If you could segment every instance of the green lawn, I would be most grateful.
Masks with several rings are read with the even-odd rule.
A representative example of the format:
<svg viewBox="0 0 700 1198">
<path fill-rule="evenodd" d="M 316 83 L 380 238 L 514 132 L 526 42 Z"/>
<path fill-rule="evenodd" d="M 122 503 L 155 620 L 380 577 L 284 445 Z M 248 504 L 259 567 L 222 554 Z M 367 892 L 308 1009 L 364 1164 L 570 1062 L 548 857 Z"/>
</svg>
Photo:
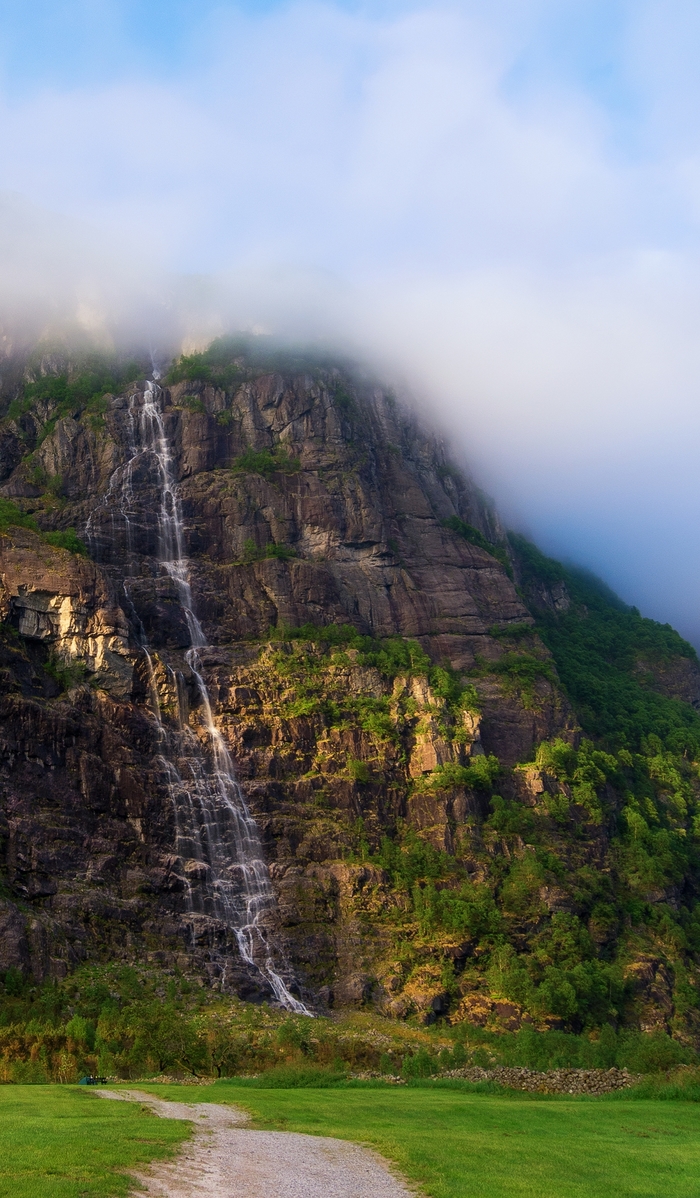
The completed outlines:
<svg viewBox="0 0 700 1198">
<path fill-rule="evenodd" d="M 163 1086 L 152 1089 L 160 1095 L 187 1101 L 228 1101 L 251 1111 L 258 1126 L 334 1136 L 372 1144 L 434 1198 L 655 1198 L 697 1198 L 700 1194 L 700 1107 L 694 1103 L 629 1099 L 577 1100 L 481 1095 L 456 1090 L 403 1087 L 316 1089 L 252 1089 L 231 1082 L 197 1089 Z"/>
<path fill-rule="evenodd" d="M 101 1100 L 83 1088 L 55 1085 L 9 1085 L 0 1087 L 0 1196 L 11 1198 L 99 1198 L 128 1194 L 134 1183 L 119 1171 L 171 1154 L 189 1133 L 190 1124 L 172 1120 L 162 1120 L 131 1103 Z"/>
<path fill-rule="evenodd" d="M 700 1195 L 700 1106 L 689 1102 L 619 1099 L 541 1099 L 470 1093 L 448 1088 L 388 1087 L 261 1089 L 230 1082 L 207 1087 L 139 1086 L 161 1096 L 186 1101 L 232 1102 L 250 1110 L 258 1126 L 336 1136 L 373 1145 L 435 1198 L 695 1198 Z M 189 1132 L 189 1124 L 156 1118 L 136 1104 L 100 1100 L 89 1091 L 67 1086 L 0 1086 L 0 1196 L 6 1198 L 93 1198 L 127 1194 L 132 1182 L 119 1171 L 170 1154 Z"/>
</svg>

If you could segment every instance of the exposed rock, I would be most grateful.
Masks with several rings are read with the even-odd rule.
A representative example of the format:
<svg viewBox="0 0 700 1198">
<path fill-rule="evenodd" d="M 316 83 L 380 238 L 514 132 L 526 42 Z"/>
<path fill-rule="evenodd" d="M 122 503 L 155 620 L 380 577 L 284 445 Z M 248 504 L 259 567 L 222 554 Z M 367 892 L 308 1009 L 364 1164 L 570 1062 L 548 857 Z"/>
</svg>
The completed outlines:
<svg viewBox="0 0 700 1198">
<path fill-rule="evenodd" d="M 47 545 L 37 534 L 28 529 L 10 528 L 0 539 L 0 611 L 21 636 L 31 641 L 40 641 L 49 646 L 59 663 L 82 662 L 98 683 L 122 699 L 131 694 L 133 670 L 136 654 L 129 646 L 129 628 L 124 613 L 111 592 L 99 568 L 92 562 L 68 551 Z"/>
<path fill-rule="evenodd" d="M 30 960 L 29 945 L 27 937 L 26 918 L 15 904 L 0 899 L 0 973 L 12 969 L 26 970 Z"/>
<path fill-rule="evenodd" d="M 700 663 L 691 657 L 674 657 L 667 660 L 638 660 L 636 667 L 638 674 L 650 680 L 653 689 L 671 698 L 691 704 L 696 710 L 700 710 Z"/>
<path fill-rule="evenodd" d="M 466 991 L 460 979 L 478 951 L 477 937 L 458 928 L 433 944 L 429 916 L 406 933 L 417 947 L 410 963 L 398 951 L 395 915 L 405 915 L 411 892 L 377 863 L 383 839 L 401 832 L 426 851 L 456 854 L 463 886 L 504 875 L 504 863 L 529 861 L 523 841 L 483 826 L 491 810 L 485 755 L 500 761 L 499 792 L 542 823 L 564 873 L 602 871 L 610 830 L 576 814 L 567 837 L 548 811 L 547 798 L 570 795 L 565 786 L 529 763 L 539 742 L 559 736 L 576 744 L 579 728 L 508 567 L 498 520 L 475 486 L 448 463 L 443 445 L 384 389 L 366 380 L 323 369 L 246 376 L 227 391 L 192 379 L 163 390 L 163 419 L 181 499 L 193 602 L 209 645 L 200 655 L 214 719 L 229 748 L 261 836 L 277 900 L 275 933 L 307 995 L 324 1007 L 371 1003 L 395 1017 L 441 1018 L 511 1031 L 532 1019 L 528 1012 L 497 995 Z M 185 654 L 193 640 L 179 582 L 158 565 L 163 480 L 152 454 L 134 454 L 133 423 L 144 381 L 104 398 L 100 419 L 53 415 L 41 406 L 0 428 L 0 490 L 33 512 L 42 530 L 74 528 L 90 547 L 89 559 L 51 546 L 30 530 L 11 527 L 0 539 L 0 857 L 10 899 L 0 907 L 0 967 L 30 970 L 36 978 L 58 977 L 89 956 L 151 959 L 172 968 L 187 960 L 213 985 L 259 999 L 266 993 L 242 961 L 231 929 L 203 909 L 194 915 L 186 896 L 209 886 L 207 866 L 189 851 L 178 856 L 162 731 L 152 715 L 156 695 L 166 730 L 181 720 L 204 742 L 201 693 Z M 411 638 L 433 665 L 444 665 L 475 689 L 461 707 L 447 700 L 426 668 L 384 670 L 321 629 L 346 624 L 364 636 Z M 645 1027 L 672 1026 L 668 975 L 662 961 L 629 967 Z M 516 934 L 525 939 L 549 913 L 567 914 L 578 901 L 563 881 L 537 876 Z M 508 629 L 519 629 L 540 673 L 528 687 L 500 668 Z M 654 668 L 661 688 L 695 703 L 699 672 L 684 662 Z M 554 582 L 536 600 L 551 613 L 565 613 L 570 601 L 565 585 Z M 452 516 L 481 533 L 503 559 L 444 526 Z M 282 631 L 311 624 L 317 631 L 297 640 Z M 590 926 L 604 944 L 605 911 Z"/>
<path fill-rule="evenodd" d="M 601 1095 L 633 1086 L 642 1080 L 641 1076 L 631 1074 L 625 1069 L 612 1068 L 608 1070 L 560 1069 L 540 1072 L 518 1067 L 500 1067 L 489 1069 L 471 1067 L 463 1069 L 448 1071 L 446 1076 L 464 1079 L 471 1082 L 492 1081 L 509 1088 L 534 1093 L 553 1093 L 577 1095 Z"/>
</svg>

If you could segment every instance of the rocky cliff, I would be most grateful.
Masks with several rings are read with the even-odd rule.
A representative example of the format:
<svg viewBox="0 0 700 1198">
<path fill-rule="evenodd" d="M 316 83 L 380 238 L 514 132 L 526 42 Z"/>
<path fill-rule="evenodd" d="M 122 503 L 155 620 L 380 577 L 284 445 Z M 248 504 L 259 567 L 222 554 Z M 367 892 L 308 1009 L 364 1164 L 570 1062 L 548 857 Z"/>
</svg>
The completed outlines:
<svg viewBox="0 0 700 1198">
<path fill-rule="evenodd" d="M 629 635 L 625 658 L 607 663 L 635 694 L 616 705 L 599 680 L 585 697 L 569 649 L 595 630 L 601 594 L 506 533 L 476 487 L 393 393 L 348 365 L 291 357 L 253 343 L 220 342 L 208 353 L 178 362 L 157 394 L 176 486 L 191 602 L 206 643 L 197 657 L 216 727 L 223 735 L 262 841 L 276 902 L 266 917 L 293 992 L 318 1009 L 370 1002 L 391 1015 L 466 1019 L 491 1026 L 579 1025 L 621 1018 L 695 1037 L 697 866 L 692 843 L 699 781 L 694 766 L 700 672 L 692 651 L 672 633 L 612 605 Z M 263 975 L 241 957 L 235 935 L 206 896 L 214 884 L 204 856 L 180 852 L 170 770 L 183 729 L 207 747 L 206 711 L 191 657 L 192 627 L 177 570 L 162 568 L 163 464 L 136 444 L 145 387 L 143 369 L 39 351 L 8 375 L 0 435 L 1 723 L 0 824 L 3 896 L 0 902 L 0 967 L 59 977 L 90 956 L 136 958 L 205 975 L 211 984 L 251 997 L 271 997 Z M 587 728 L 604 700 L 610 727 Z M 638 712 L 633 730 L 623 728 L 622 709 Z"/>
</svg>

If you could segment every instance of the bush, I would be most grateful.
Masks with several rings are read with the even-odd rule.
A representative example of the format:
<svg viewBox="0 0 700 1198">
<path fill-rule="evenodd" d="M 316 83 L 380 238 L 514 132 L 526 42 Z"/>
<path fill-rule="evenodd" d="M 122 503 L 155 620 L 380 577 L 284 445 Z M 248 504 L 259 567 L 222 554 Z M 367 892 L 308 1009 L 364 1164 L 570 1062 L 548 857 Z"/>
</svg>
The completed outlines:
<svg viewBox="0 0 700 1198">
<path fill-rule="evenodd" d="M 271 451 L 267 449 L 256 450 L 249 448 L 235 460 L 232 466 L 233 471 L 237 473 L 257 473 L 269 479 L 274 473 L 284 473 L 289 474 L 297 472 L 300 468 L 300 462 L 298 458 L 293 458 L 284 447 L 277 445 Z"/>
<path fill-rule="evenodd" d="M 290 560 L 296 557 L 296 551 L 293 547 L 271 542 L 266 543 L 263 547 L 258 547 L 253 538 L 248 538 L 244 541 L 242 561 L 246 564 L 251 564 L 258 561 L 269 559 L 275 559 L 285 561 Z"/>
<path fill-rule="evenodd" d="M 135 362 L 122 362 L 102 354 L 86 354 L 73 371 L 42 375 L 33 382 L 25 384 L 21 394 L 8 406 L 7 418 L 16 421 L 38 406 L 49 415 L 37 437 L 39 443 L 51 434 L 58 420 L 68 415 L 78 418 L 85 414 L 88 424 L 97 429 L 102 425 L 107 408 L 106 395 L 118 393 L 129 383 L 139 377 L 141 367 Z"/>
<path fill-rule="evenodd" d="M 485 948 L 491 939 L 502 931 L 502 919 L 488 887 L 471 883 L 438 889 L 434 882 L 429 881 L 424 885 L 414 885 L 411 892 L 412 903 L 423 935 L 439 927 L 456 934 L 467 935 L 479 940 Z"/>
<path fill-rule="evenodd" d="M 181 397 L 179 402 L 182 407 L 191 412 L 201 414 L 207 412 L 203 401 L 200 396 L 185 395 Z"/>
<path fill-rule="evenodd" d="M 427 1078 L 438 1072 L 440 1067 L 437 1059 L 429 1053 L 424 1047 L 404 1058 L 401 1074 L 404 1079 Z"/>
<path fill-rule="evenodd" d="M 391 680 L 402 673 L 408 676 L 427 675 L 430 681 L 432 668 L 430 659 L 416 641 L 398 636 L 389 637 L 379 640 L 363 634 L 352 625 L 346 624 L 317 625 L 309 623 L 295 627 L 282 623 L 267 630 L 266 638 L 271 640 L 315 642 L 321 644 L 355 649 L 358 653 L 358 664 L 374 667 Z M 467 706 L 475 693 L 470 686 L 461 684 L 460 695 Z M 444 675 L 449 671 L 440 669 Z"/>
<path fill-rule="evenodd" d="M 663 1074 L 648 1078 L 638 1085 L 627 1090 L 619 1092 L 619 1097 L 638 1099 L 667 1100 L 673 1101 L 700 1102 L 700 1068 L 692 1069 L 676 1069 Z"/>
<path fill-rule="evenodd" d="M 371 777 L 370 772 L 366 764 L 360 760 L 349 757 L 347 763 L 347 767 L 351 778 L 356 782 L 361 784 L 365 784 L 369 782 Z"/>
<path fill-rule="evenodd" d="M 35 519 L 31 516 L 24 513 L 10 500 L 4 498 L 0 498 L 0 531 L 3 531 L 10 527 L 23 527 L 38 532 L 38 527 Z"/>
<path fill-rule="evenodd" d="M 45 666 L 46 671 L 59 685 L 64 692 L 86 681 L 87 674 L 87 666 L 81 662 L 66 662 L 52 654 Z"/>
<path fill-rule="evenodd" d="M 432 791 L 465 786 L 489 792 L 493 789 L 493 784 L 500 772 L 500 763 L 494 755 L 480 755 L 469 759 L 469 765 L 463 766 L 455 762 L 448 762 L 435 768 L 416 783 L 416 789 L 420 791 Z"/>
<path fill-rule="evenodd" d="M 689 1063 L 696 1059 L 696 1054 L 690 1049 L 683 1046 L 663 1032 L 659 1031 L 638 1036 L 623 1034 L 617 1054 L 618 1063 L 636 1073 L 655 1073 L 672 1069 L 680 1064 Z"/>
<path fill-rule="evenodd" d="M 284 342 L 268 335 L 236 334 L 218 337 L 204 352 L 181 356 L 171 367 L 164 381 L 168 385 L 184 380 L 208 382 L 225 389 L 237 385 L 244 379 L 281 371 L 306 374 L 319 378 L 324 371 L 337 370 L 339 364 L 337 353 L 330 354 L 316 347 Z M 345 392 L 344 384 L 338 383 L 331 390 Z"/>
<path fill-rule="evenodd" d="M 86 544 L 77 535 L 75 529 L 71 527 L 65 530 L 50 532 L 44 534 L 44 540 L 52 546 L 69 550 L 70 552 L 84 556 L 88 556 L 88 550 Z"/>
<path fill-rule="evenodd" d="M 87 557 L 88 549 L 82 539 L 78 537 L 74 528 L 53 532 L 41 533 L 36 520 L 33 516 L 23 513 L 19 507 L 8 499 L 0 498 L 0 532 L 12 527 L 21 527 L 26 528 L 41 535 L 44 541 L 55 547 L 64 548 L 74 553 Z"/>
</svg>

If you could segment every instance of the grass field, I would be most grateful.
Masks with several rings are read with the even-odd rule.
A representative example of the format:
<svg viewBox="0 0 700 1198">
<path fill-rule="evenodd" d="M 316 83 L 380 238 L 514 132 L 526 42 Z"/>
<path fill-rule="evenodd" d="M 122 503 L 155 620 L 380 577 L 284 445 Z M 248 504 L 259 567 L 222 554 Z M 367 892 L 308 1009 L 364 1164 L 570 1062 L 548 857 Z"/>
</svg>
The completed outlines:
<svg viewBox="0 0 700 1198">
<path fill-rule="evenodd" d="M 189 1101 L 233 1102 L 251 1111 L 257 1126 L 335 1136 L 371 1144 L 434 1198 L 631 1198 L 697 1198 L 700 1193 L 700 1105 L 694 1103 L 621 1099 L 548 1099 L 472 1094 L 455 1089 L 410 1087 L 258 1089 L 224 1082 L 192 1092 L 191 1088 L 168 1086 L 153 1087 L 160 1096 Z"/>
<path fill-rule="evenodd" d="M 189 1124 L 159 1119 L 135 1104 L 102 1100 L 83 1089 L 61 1085 L 30 1086 L 12 1085 L 0 1087 L 0 1195 L 4 1198 L 109 1198 L 114 1195 L 126 1195 L 133 1186 L 132 1180 L 119 1171 L 171 1154 L 189 1133 Z"/>
<path fill-rule="evenodd" d="M 227 1082 L 199 1088 L 141 1084 L 139 1088 L 180 1101 L 232 1102 L 252 1112 L 254 1126 L 342 1137 L 374 1146 L 434 1198 L 659 1198 L 697 1198 L 700 1193 L 700 1107 L 699 1103 L 618 1098 L 596 1100 L 479 1094 L 441 1086 L 265 1089 Z M 189 1132 L 187 1124 L 155 1118 L 136 1104 L 106 1101 L 76 1087 L 58 1086 L 9 1086 L 0 1088 L 0 1196 L 11 1198 L 96 1198 L 127 1194 L 132 1183 L 121 1171 L 172 1153 Z"/>
</svg>

